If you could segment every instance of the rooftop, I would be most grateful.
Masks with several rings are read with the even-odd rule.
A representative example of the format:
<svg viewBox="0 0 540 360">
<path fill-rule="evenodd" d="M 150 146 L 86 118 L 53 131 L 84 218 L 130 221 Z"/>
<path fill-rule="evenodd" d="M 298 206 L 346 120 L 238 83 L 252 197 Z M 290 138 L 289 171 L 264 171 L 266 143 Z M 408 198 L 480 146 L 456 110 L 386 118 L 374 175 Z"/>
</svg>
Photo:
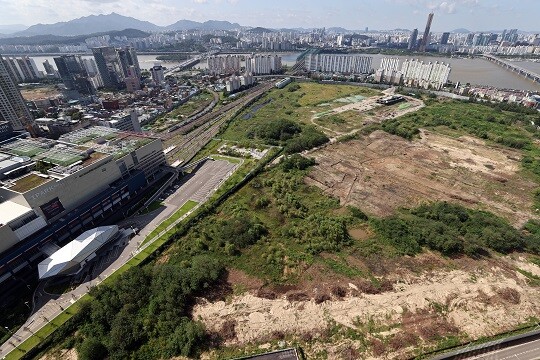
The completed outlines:
<svg viewBox="0 0 540 360">
<path fill-rule="evenodd" d="M 113 225 L 111 226 L 105 226 L 96 228 L 86 231 L 44 260 L 38 266 L 39 278 L 41 279 L 58 275 L 73 273 L 73 270 L 78 270 L 80 264 L 110 240 L 115 237 L 119 230 L 118 226 Z"/>
<path fill-rule="evenodd" d="M 43 184 L 47 182 L 51 181 L 51 179 L 32 173 L 13 181 L 13 186 L 7 187 L 11 190 L 16 192 L 23 193 Z"/>
<path fill-rule="evenodd" d="M 32 211 L 32 209 L 16 203 L 9 201 L 4 202 L 0 203 L 0 226 L 8 223 L 27 213 Z"/>
</svg>

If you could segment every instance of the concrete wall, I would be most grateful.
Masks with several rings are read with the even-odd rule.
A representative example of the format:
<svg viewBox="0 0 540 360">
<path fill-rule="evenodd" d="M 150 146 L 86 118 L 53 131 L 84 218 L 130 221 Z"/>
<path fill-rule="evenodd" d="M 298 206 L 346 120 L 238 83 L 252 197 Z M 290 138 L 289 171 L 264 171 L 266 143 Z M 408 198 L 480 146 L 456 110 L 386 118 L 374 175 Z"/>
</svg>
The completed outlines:
<svg viewBox="0 0 540 360">
<path fill-rule="evenodd" d="M 4 226 L 0 226 L 0 254 L 14 245 L 19 241 L 15 234 L 14 233 L 8 225 L 2 225 Z"/>
<path fill-rule="evenodd" d="M 114 182 L 121 177 L 120 171 L 112 156 L 107 156 L 106 158 L 82 169 L 71 175 L 63 179 L 46 183 L 24 194 L 24 196 L 29 205 L 40 215 L 45 216 L 39 207 L 44 204 L 57 197 L 58 197 L 66 211 L 55 217 L 55 219 L 74 209 L 82 203 L 97 195 L 108 188 L 110 183 Z"/>
</svg>

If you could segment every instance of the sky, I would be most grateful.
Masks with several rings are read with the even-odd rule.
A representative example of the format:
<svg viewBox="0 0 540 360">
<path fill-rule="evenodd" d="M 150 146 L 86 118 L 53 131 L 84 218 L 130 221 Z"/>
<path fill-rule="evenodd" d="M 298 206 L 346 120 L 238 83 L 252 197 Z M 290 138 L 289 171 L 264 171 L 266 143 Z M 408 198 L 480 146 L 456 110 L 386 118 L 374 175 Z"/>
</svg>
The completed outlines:
<svg viewBox="0 0 540 360">
<path fill-rule="evenodd" d="M 0 0 L 0 25 L 22 24 L 31 25 L 38 23 L 55 23 L 93 14 L 107 14 L 113 12 L 162 25 L 168 25 L 182 19 L 198 21 L 215 20 L 227 20 L 245 26 L 258 26 L 274 28 L 291 27 L 301 27 L 308 28 L 337 26 L 355 30 L 364 28 L 375 29 L 415 28 L 424 29 L 428 12 L 433 11 L 435 15 L 431 31 L 449 31 L 459 28 L 466 28 L 472 31 L 493 30 L 512 28 L 528 31 L 540 30 L 540 22 L 537 17 L 540 12 L 540 0 L 331 0 Z"/>
</svg>

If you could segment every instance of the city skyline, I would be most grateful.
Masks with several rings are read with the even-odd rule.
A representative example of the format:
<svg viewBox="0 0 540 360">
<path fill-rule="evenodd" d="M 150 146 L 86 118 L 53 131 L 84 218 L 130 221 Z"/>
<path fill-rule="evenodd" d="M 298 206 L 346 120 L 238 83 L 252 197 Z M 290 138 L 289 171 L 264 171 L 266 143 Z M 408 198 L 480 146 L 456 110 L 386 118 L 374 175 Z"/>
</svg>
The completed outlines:
<svg viewBox="0 0 540 360">
<path fill-rule="evenodd" d="M 113 12 L 151 22 L 159 26 L 169 25 L 181 19 L 198 21 L 215 20 L 225 20 L 238 23 L 243 26 L 260 26 L 272 28 L 290 28 L 341 27 L 352 30 L 365 29 L 389 30 L 397 28 L 415 29 L 422 28 L 427 14 L 432 11 L 436 16 L 431 30 L 435 32 L 451 31 L 458 28 L 466 28 L 472 31 L 502 30 L 506 28 L 518 28 L 524 31 L 537 31 L 539 26 L 535 18 L 536 10 L 540 10 L 540 4 L 533 0 L 520 0 L 519 7 L 513 2 L 506 0 L 450 0 L 446 1 L 420 0 L 368 0 L 358 3 L 345 0 L 337 0 L 329 4 L 320 0 L 309 1 L 305 0 L 293 1 L 276 0 L 271 4 L 260 1 L 234 0 L 152 0 L 145 2 L 141 0 L 59 0 L 52 7 L 50 2 L 43 0 L 29 1 L 0 0 L 0 6 L 3 10 L 0 16 L 0 25 L 18 24 L 33 25 L 39 23 L 55 23 L 90 15 L 107 14 Z"/>
</svg>

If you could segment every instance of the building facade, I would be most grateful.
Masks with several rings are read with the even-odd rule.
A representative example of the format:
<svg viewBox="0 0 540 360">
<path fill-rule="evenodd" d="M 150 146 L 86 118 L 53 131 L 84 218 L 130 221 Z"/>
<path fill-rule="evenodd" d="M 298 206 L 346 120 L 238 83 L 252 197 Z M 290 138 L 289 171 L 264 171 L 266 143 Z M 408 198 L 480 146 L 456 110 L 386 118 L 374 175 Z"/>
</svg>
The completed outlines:
<svg viewBox="0 0 540 360">
<path fill-rule="evenodd" d="M 282 67 L 281 57 L 277 55 L 252 55 L 250 56 L 246 56 L 245 63 L 245 69 L 246 73 L 250 73 L 254 75 L 260 75 L 278 73 L 281 71 Z"/>
<path fill-rule="evenodd" d="M 26 105 L 26 104 L 9 71 L 6 67 L 1 55 L 0 58 L 0 121 L 8 121 L 14 130 L 18 131 L 25 130 L 35 135 L 36 131 L 34 121 L 32 116 Z"/>
<path fill-rule="evenodd" d="M 366 74 L 372 72 L 372 57 L 368 56 L 353 54 L 319 54 L 308 54 L 305 61 L 307 70 L 316 72 L 342 73 L 347 74 Z"/>
</svg>

